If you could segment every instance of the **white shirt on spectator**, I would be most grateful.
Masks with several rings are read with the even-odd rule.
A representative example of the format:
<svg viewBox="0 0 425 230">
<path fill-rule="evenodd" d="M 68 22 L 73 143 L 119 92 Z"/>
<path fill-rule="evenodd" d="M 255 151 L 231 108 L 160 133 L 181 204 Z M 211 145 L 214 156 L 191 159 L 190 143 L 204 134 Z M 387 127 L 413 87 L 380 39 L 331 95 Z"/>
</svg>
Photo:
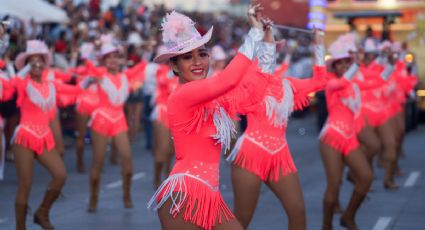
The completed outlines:
<svg viewBox="0 0 425 230">
<path fill-rule="evenodd" d="M 148 63 L 145 70 L 145 81 L 142 88 L 142 92 L 146 95 L 152 95 L 155 93 L 156 87 L 156 75 L 159 65 L 155 63 Z"/>
</svg>

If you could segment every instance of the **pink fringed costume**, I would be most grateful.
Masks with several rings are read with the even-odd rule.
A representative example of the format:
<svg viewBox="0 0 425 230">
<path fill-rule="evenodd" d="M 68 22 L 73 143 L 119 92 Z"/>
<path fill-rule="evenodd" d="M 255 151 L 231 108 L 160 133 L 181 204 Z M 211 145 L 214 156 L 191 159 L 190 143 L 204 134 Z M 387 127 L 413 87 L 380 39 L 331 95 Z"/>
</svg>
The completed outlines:
<svg viewBox="0 0 425 230">
<path fill-rule="evenodd" d="M 230 147 L 231 137 L 235 132 L 231 118 L 240 102 L 245 102 L 247 106 L 252 106 L 260 101 L 266 89 L 269 77 L 259 71 L 257 64 L 249 60 L 254 57 L 255 44 L 263 38 L 263 32 L 252 28 L 239 52 L 223 72 L 216 76 L 179 85 L 170 96 L 167 103 L 170 128 L 174 142 L 176 162 L 169 177 L 161 185 L 150 201 L 148 207 L 157 210 L 169 199 L 172 203 L 170 214 L 175 217 L 183 210 L 182 217 L 184 221 L 189 222 L 207 230 L 211 230 L 215 225 L 234 218 L 233 214 L 225 203 L 219 191 L 219 164 L 222 147 L 226 149 Z M 233 98 L 225 97 L 231 89 L 239 94 L 232 93 Z M 255 86 L 264 90 L 254 90 Z"/>
<path fill-rule="evenodd" d="M 334 76 L 328 83 L 325 90 L 328 113 L 328 118 L 320 134 L 319 139 L 345 156 L 346 156 L 353 150 L 357 149 L 360 145 L 357 136 L 357 132 L 361 129 L 355 125 L 361 126 L 357 121 L 363 121 L 360 115 L 361 113 L 361 96 L 359 88 L 357 85 L 344 78 L 337 78 Z"/>
<path fill-rule="evenodd" d="M 258 105 L 254 107 L 242 108 L 238 112 L 247 115 L 248 125 L 246 130 L 243 135 L 239 138 L 233 150 L 227 159 L 234 164 L 255 174 L 263 181 L 267 181 L 271 180 L 276 181 L 281 177 L 291 173 L 295 173 L 297 170 L 292 158 L 286 139 L 286 129 L 288 120 L 290 115 L 294 109 L 300 109 L 309 104 L 308 94 L 314 92 L 323 88 L 326 82 L 326 71 L 324 66 L 315 66 L 313 78 L 306 80 L 291 78 L 286 77 L 282 78 L 282 68 L 275 72 L 269 84 L 264 97 Z M 274 58 L 273 46 L 271 50 L 263 49 Z"/>
<path fill-rule="evenodd" d="M 78 94 L 84 91 L 80 88 L 64 84 L 59 81 L 48 81 L 44 80 L 40 83 L 33 80 L 28 76 L 23 79 L 17 77 L 11 81 L 18 94 L 17 104 L 21 111 L 21 117 L 19 126 L 15 130 L 12 140 L 13 143 L 21 145 L 33 151 L 37 154 L 42 154 L 45 150 L 50 151 L 56 145 L 49 124 L 50 121 L 54 118 L 56 109 L 57 97 L 63 95 L 76 98 Z M 50 71 L 46 69 L 43 73 L 42 79 L 46 79 Z"/>
<path fill-rule="evenodd" d="M 48 81 L 54 81 L 58 82 L 63 83 L 69 82 L 72 78 L 72 74 L 63 72 L 57 69 L 49 69 L 46 74 L 43 75 L 43 80 Z M 57 107 L 65 107 L 69 105 L 75 104 L 77 97 L 74 96 L 76 95 L 61 94 L 57 94 L 56 103 Z"/>
<path fill-rule="evenodd" d="M 111 74 L 103 67 L 97 68 L 94 74 L 100 81 L 97 85 L 98 91 L 99 102 L 95 109 L 91 112 L 91 118 L 88 125 L 95 131 L 107 137 L 112 137 L 120 133 L 128 131 L 128 127 L 123 109 L 124 104 L 128 97 L 130 90 L 140 87 L 144 77 L 144 70 L 146 66 L 146 62 L 141 62 L 127 71 L 115 75 Z"/>
<path fill-rule="evenodd" d="M 386 99 L 384 93 L 384 89 L 387 83 L 381 76 L 381 74 L 384 70 L 384 66 L 383 66 L 375 61 L 368 66 L 360 66 L 359 70 L 361 74 L 356 79 L 356 83 L 362 88 L 361 93 L 362 97 L 362 113 L 367 121 L 367 123 L 373 127 L 377 127 L 382 125 L 389 120 L 389 114 L 387 110 L 385 105 Z M 369 87 L 370 85 L 374 85 L 374 87 Z"/>
<path fill-rule="evenodd" d="M 86 115 L 90 115 L 98 106 L 99 102 L 98 89 L 98 85 L 93 83 L 90 87 L 77 97 L 76 104 L 76 111 L 80 114 Z M 92 71 L 94 67 L 92 63 L 88 61 L 86 61 L 85 65 L 79 66 L 71 71 L 77 75 L 78 75 L 77 83 L 81 86 L 88 83 L 87 82 L 92 75 Z"/>
<path fill-rule="evenodd" d="M 216 77 L 187 83 L 183 85 L 179 85 L 169 98 L 167 106 L 170 125 L 175 147 L 176 163 L 169 177 L 159 188 L 150 203 L 158 202 L 157 209 L 167 200 L 171 198 L 173 202 L 172 208 L 170 211 L 173 216 L 177 215 L 184 206 L 186 208 L 183 217 L 185 221 L 189 221 L 205 229 L 211 229 L 218 222 L 234 218 L 221 196 L 219 189 L 219 165 L 221 146 L 229 147 L 233 126 L 230 116 L 233 107 L 227 99 L 217 97 L 223 94 L 244 75 L 245 71 L 250 68 L 249 72 L 245 78 L 250 78 L 258 74 L 253 67 L 249 67 L 251 62 L 241 54 L 238 54 L 224 71 Z M 263 77 L 262 85 L 267 85 L 267 78 Z"/>
<path fill-rule="evenodd" d="M 388 79 L 388 83 L 384 89 L 384 94 L 386 99 L 385 103 L 389 118 L 391 118 L 402 112 L 406 99 L 409 94 L 414 88 L 417 82 L 417 78 L 415 76 L 408 74 L 406 66 L 404 62 L 400 60 L 396 62 L 394 70 Z"/>
<path fill-rule="evenodd" d="M 363 114 L 363 92 L 376 89 L 384 84 L 383 80 L 381 77 L 365 81 L 362 72 L 358 70 L 358 66 L 354 63 L 344 75 L 344 77 L 338 78 L 333 74 L 329 73 L 331 79 L 328 83 L 325 89 L 327 106 L 329 115 L 327 120 L 321 132 L 319 139 L 341 153 L 346 156 L 352 151 L 356 149 L 360 146 L 357 135 L 366 124 Z"/>
<path fill-rule="evenodd" d="M 172 91 L 177 87 L 178 83 L 178 78 L 173 76 L 174 77 L 169 76 L 171 69 L 167 66 L 163 65 L 158 68 L 156 75 L 156 90 L 154 96 L 154 107 L 151 116 L 151 120 L 159 122 L 163 124 L 167 127 L 169 127 L 166 103 L 167 105 L 168 98 Z"/>
</svg>

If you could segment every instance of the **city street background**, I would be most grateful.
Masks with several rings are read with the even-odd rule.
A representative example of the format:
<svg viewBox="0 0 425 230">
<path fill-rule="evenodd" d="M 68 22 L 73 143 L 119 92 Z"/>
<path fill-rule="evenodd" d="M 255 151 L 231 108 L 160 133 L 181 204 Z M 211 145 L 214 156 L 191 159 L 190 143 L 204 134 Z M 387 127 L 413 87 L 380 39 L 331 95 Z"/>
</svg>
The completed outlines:
<svg viewBox="0 0 425 230">
<path fill-rule="evenodd" d="M 133 147 L 134 180 L 132 189 L 134 209 L 124 209 L 122 202 L 120 167 L 112 165 L 106 160 L 101 183 L 101 189 L 97 213 L 91 214 L 87 213 L 89 183 L 87 174 L 77 174 L 75 167 L 75 158 L 74 139 L 67 140 L 67 147 L 65 155 L 65 160 L 68 171 L 68 179 L 63 192 L 63 198 L 54 204 L 51 214 L 51 220 L 57 230 L 86 230 L 147 229 L 151 230 L 160 229 L 160 225 L 156 213 L 147 209 L 146 204 L 154 192 L 152 182 L 153 160 L 151 152 L 144 149 L 144 138 L 141 134 Z M 397 178 L 397 182 L 401 187 L 396 191 L 385 191 L 382 185 L 383 171 L 379 168 L 375 168 L 375 179 L 372 187 L 374 191 L 369 194 L 367 200 L 358 212 L 357 219 L 360 229 L 367 229 L 380 230 L 386 229 L 403 230 L 423 230 L 425 225 L 425 181 L 424 177 L 425 153 L 424 147 L 425 135 L 425 126 L 421 125 L 415 130 L 407 134 L 405 145 L 406 157 L 401 160 L 401 167 L 405 175 Z M 322 197 L 326 183 L 325 175 L 318 148 L 318 133 L 314 113 L 302 119 L 292 119 L 289 124 L 287 137 L 291 151 L 298 169 L 304 194 L 308 221 L 308 229 L 320 229 L 322 217 Z M 270 190 L 263 185 L 257 209 L 249 229 L 257 230 L 286 229 L 287 222 L 285 213 L 279 202 Z M 6 166 L 5 180 L 0 182 L 0 230 L 14 229 L 14 201 L 17 185 L 14 164 L 9 162 Z M 38 206 L 49 180 L 49 174 L 36 162 L 32 192 L 30 198 L 30 206 L 33 213 Z M 220 189 L 227 203 L 232 208 L 232 191 L 229 165 L 221 160 L 221 182 Z M 342 185 L 340 198 L 342 206 L 346 206 L 353 187 L 350 183 L 344 180 Z M 85 160 L 87 170 L 91 160 L 91 152 L 90 145 L 86 145 Z M 32 217 L 28 215 L 27 222 L 28 229 L 33 230 L 41 229 L 32 223 Z M 339 215 L 335 215 L 334 220 L 334 230 L 342 229 L 339 225 Z"/>
</svg>

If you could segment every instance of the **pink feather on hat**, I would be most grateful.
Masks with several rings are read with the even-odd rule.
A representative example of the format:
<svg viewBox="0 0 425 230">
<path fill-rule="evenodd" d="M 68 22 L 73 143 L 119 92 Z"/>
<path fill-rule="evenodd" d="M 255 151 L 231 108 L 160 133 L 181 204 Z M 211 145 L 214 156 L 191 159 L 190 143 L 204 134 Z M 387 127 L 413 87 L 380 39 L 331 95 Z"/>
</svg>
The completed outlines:
<svg viewBox="0 0 425 230">
<path fill-rule="evenodd" d="M 329 51 L 331 55 L 332 61 L 343 58 L 346 58 L 350 56 L 350 51 L 356 51 L 356 42 L 355 44 L 356 39 L 354 35 L 352 33 L 348 33 L 338 37 L 336 41 L 333 42 L 330 46 Z"/>
<path fill-rule="evenodd" d="M 378 45 L 375 39 L 371 38 L 367 38 L 364 43 L 364 48 L 365 52 L 377 52 L 379 47 L 378 46 Z"/>
<path fill-rule="evenodd" d="M 101 57 L 113 52 L 123 52 L 123 47 L 118 43 L 120 42 L 116 40 L 112 34 L 102 34 L 100 38 L 101 45 L 100 52 L 97 54 Z"/>
<path fill-rule="evenodd" d="M 177 44 L 191 39 L 193 36 L 194 31 L 193 31 L 195 23 L 188 17 L 174 11 L 168 14 L 167 14 L 161 26 L 162 26 L 163 34 L 162 33 L 164 43 L 168 49 Z M 198 32 L 199 38 L 200 36 Z"/>
<path fill-rule="evenodd" d="M 190 51 L 194 49 L 198 48 L 206 44 L 210 40 L 212 35 L 213 27 L 210 28 L 207 33 L 201 36 L 201 35 L 195 27 L 195 23 L 188 17 L 174 11 L 166 15 L 161 25 L 162 34 L 162 38 L 164 45 L 167 48 L 161 52 L 155 57 L 154 62 L 161 63 L 165 62 L 171 58 Z"/>
</svg>

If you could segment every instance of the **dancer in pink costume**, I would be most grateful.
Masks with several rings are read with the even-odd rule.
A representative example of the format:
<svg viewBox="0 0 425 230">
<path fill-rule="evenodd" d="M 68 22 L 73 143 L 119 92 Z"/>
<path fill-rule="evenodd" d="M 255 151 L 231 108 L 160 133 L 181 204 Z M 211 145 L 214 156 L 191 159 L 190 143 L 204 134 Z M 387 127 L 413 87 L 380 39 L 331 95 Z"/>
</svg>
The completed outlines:
<svg viewBox="0 0 425 230">
<path fill-rule="evenodd" d="M 16 129 L 12 140 L 18 178 L 19 182 L 15 206 L 16 224 L 16 228 L 20 230 L 25 228 L 28 199 L 31 188 L 33 173 L 33 162 L 35 158 L 48 170 L 52 177 L 51 181 L 46 192 L 42 203 L 35 213 L 33 221 L 44 229 L 53 229 L 53 225 L 49 222 L 49 217 L 50 208 L 58 197 L 65 182 L 66 176 L 66 170 L 62 159 L 55 148 L 55 140 L 50 127 L 51 123 L 55 116 L 57 103 L 56 98 L 66 94 L 67 98 L 71 97 L 68 102 L 74 101 L 78 94 L 84 91 L 80 88 L 63 84 L 60 80 L 51 78 L 52 71 L 48 69 L 51 58 L 49 51 L 44 42 L 36 40 L 27 41 L 27 48 L 25 52 L 19 54 L 16 59 L 15 63 L 18 69 L 23 69 L 26 63 L 29 70 L 28 74 L 17 76 L 11 81 L 12 89 L 18 93 L 17 104 L 21 111 L 21 118 L 19 126 Z"/>
<path fill-rule="evenodd" d="M 167 108 L 170 128 L 175 147 L 176 161 L 168 179 L 163 182 L 147 206 L 157 210 L 163 229 L 242 229 L 224 201 L 219 190 L 219 161 L 222 148 L 229 149 L 233 128 L 232 115 L 236 106 L 241 106 L 242 101 L 246 106 L 251 106 L 257 103 L 262 99 L 270 77 L 259 70 L 257 64 L 253 61 L 258 42 L 263 39 L 263 27 L 258 16 L 261 7 L 257 5 L 250 9 L 249 19 L 252 27 L 239 51 L 227 67 L 218 76 L 206 78 L 210 65 L 208 52 L 204 45 L 211 39 L 212 27 L 203 37 L 199 34 L 190 18 L 175 12 L 168 14 L 162 25 L 164 42 L 167 50 L 156 57 L 155 62 L 161 62 L 170 61 L 171 66 L 179 78 L 180 83 L 168 99 Z M 234 94 L 233 100 L 229 100 L 224 96 L 229 93 Z M 254 88 L 262 88 L 262 91 Z"/>
<path fill-rule="evenodd" d="M 101 67 L 92 67 L 91 75 L 96 77 L 97 83 L 99 102 L 96 108 L 92 111 L 89 123 L 92 132 L 93 154 L 92 165 L 90 175 L 90 196 L 88 208 L 88 212 L 97 212 L 97 207 L 101 172 L 103 167 L 108 139 L 112 139 L 113 143 L 117 149 L 120 156 L 122 168 L 123 188 L 123 202 L 125 208 L 133 208 L 131 199 L 132 162 L 131 149 L 128 133 L 128 127 L 124 113 L 124 106 L 130 91 L 138 88 L 143 81 L 144 75 L 145 62 L 140 62 L 130 69 L 120 73 L 121 49 L 114 41 L 103 43 L 100 51 Z"/>
<path fill-rule="evenodd" d="M 282 77 L 282 67 L 276 73 L 274 69 L 276 53 L 276 46 L 271 30 L 266 30 L 266 40 L 259 50 L 265 54 L 259 55 L 260 66 L 264 71 L 273 75 L 267 88 L 265 96 L 258 105 L 237 112 L 247 114 L 248 125 L 246 130 L 238 140 L 233 150 L 227 160 L 232 162 L 232 180 L 235 203 L 235 214 L 244 228 L 248 227 L 254 213 L 259 196 L 262 181 L 270 188 L 280 201 L 288 216 L 288 229 L 306 229 L 306 220 L 303 197 L 296 168 L 286 141 L 286 129 L 289 116 L 294 109 L 300 109 L 308 104 L 308 94 L 323 88 L 326 82 L 326 72 L 324 62 L 325 51 L 323 43 L 323 35 L 319 35 L 320 31 L 314 34 L 316 42 L 315 49 L 316 63 L 313 79 L 303 80 L 287 77 Z"/>
<path fill-rule="evenodd" d="M 340 219 L 340 224 L 345 227 L 353 230 L 358 228 L 355 222 L 355 216 L 358 209 L 366 196 L 372 181 L 372 171 L 366 156 L 361 150 L 357 135 L 364 125 L 364 121 L 361 115 L 361 98 L 359 86 L 352 81 L 355 75 L 358 74 L 358 64 L 353 61 L 358 59 L 354 57 L 356 48 L 353 34 L 347 34 L 338 38 L 330 47 L 332 58 L 329 62 L 330 70 L 328 74 L 330 78 L 325 90 L 326 96 L 327 106 L 329 113 L 327 120 L 320 134 L 320 150 L 325 169 L 327 180 L 327 185 L 323 200 L 323 218 L 322 229 L 333 229 L 332 225 L 333 215 L 338 202 L 338 198 L 344 164 L 348 165 L 356 180 L 355 187 L 347 207 Z"/>
</svg>

